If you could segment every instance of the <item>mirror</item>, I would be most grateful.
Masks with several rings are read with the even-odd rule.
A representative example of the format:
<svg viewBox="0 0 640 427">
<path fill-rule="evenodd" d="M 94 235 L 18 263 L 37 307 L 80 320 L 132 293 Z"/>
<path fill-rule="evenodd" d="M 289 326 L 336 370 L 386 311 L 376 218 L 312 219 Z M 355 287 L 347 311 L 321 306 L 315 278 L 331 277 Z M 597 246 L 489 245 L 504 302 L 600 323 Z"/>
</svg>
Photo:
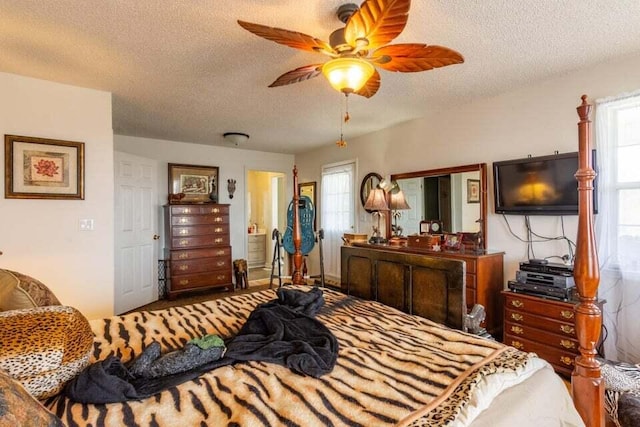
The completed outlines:
<svg viewBox="0 0 640 427">
<path fill-rule="evenodd" d="M 402 228 L 404 236 L 420 233 L 420 221 L 439 221 L 442 225 L 442 232 L 466 232 L 473 233 L 481 231 L 486 249 L 487 233 L 486 226 L 487 204 L 487 171 L 486 163 L 397 174 L 391 175 L 391 180 L 397 182 L 398 186 L 403 192 L 410 209 L 399 211 L 394 215 L 388 215 Z M 387 220 L 387 230 L 391 230 L 391 219 Z"/>
<path fill-rule="evenodd" d="M 372 189 L 375 189 L 382 180 L 382 175 L 372 172 L 366 175 L 363 179 L 361 183 L 360 190 L 360 197 L 363 208 L 364 208 L 367 199 Z M 368 213 L 372 213 L 372 211 L 368 209 L 365 209 Z"/>
</svg>

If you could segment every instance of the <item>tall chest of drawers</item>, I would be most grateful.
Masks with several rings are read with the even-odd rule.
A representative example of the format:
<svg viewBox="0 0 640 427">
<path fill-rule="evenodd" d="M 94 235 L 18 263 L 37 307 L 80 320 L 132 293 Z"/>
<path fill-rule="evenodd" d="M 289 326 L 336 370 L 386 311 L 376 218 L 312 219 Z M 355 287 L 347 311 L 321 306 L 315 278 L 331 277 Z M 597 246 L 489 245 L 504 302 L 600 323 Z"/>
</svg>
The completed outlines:
<svg viewBox="0 0 640 427">
<path fill-rule="evenodd" d="M 223 204 L 205 204 L 201 205 L 185 204 L 172 204 L 165 207 L 165 258 L 168 262 L 167 285 L 167 294 L 170 299 L 175 297 L 179 293 L 207 288 L 224 287 L 233 290 L 231 252 L 229 229 L 229 205 Z"/>
<path fill-rule="evenodd" d="M 534 352 L 547 361 L 553 366 L 557 373 L 569 376 L 573 370 L 575 357 L 579 354 L 577 337 L 575 331 L 575 302 L 565 302 L 552 300 L 530 295 L 508 291 L 504 291 L 504 343 L 527 352 Z"/>
</svg>

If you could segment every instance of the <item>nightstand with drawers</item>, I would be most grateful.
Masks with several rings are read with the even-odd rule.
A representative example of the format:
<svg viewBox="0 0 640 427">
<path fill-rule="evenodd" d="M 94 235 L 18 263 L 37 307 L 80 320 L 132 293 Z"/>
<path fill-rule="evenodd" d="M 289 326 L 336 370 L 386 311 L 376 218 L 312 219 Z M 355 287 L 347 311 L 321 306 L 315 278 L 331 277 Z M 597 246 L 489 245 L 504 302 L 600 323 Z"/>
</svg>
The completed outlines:
<svg viewBox="0 0 640 427">
<path fill-rule="evenodd" d="M 531 295 L 509 291 L 503 291 L 504 305 L 504 343 L 527 352 L 534 352 L 550 363 L 559 374 L 570 376 L 573 370 L 575 357 L 579 354 L 577 337 L 575 331 L 575 314 L 574 309 L 577 302 L 569 302 L 553 300 Z M 599 304 L 601 308 L 604 301 L 600 301 Z"/>
<path fill-rule="evenodd" d="M 230 237 L 229 230 L 229 205 L 217 204 L 174 204 L 165 206 L 165 257 L 168 261 L 167 295 L 171 300 L 179 293 L 213 287 L 226 287 L 233 291 Z"/>
</svg>

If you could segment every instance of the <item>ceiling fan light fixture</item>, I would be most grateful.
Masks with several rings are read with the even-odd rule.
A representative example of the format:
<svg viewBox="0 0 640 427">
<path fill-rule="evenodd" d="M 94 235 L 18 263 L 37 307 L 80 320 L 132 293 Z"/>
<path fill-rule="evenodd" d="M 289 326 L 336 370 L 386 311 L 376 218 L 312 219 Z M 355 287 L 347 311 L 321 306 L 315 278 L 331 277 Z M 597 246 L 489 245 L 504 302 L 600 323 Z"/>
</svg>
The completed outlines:
<svg viewBox="0 0 640 427">
<path fill-rule="evenodd" d="M 322 68 L 322 72 L 328 80 L 332 87 L 337 90 L 346 94 L 356 92 L 362 88 L 375 72 L 374 66 L 369 62 L 362 59 L 350 57 L 344 57 L 331 60 L 325 63 Z"/>
<path fill-rule="evenodd" d="M 245 133 L 237 132 L 227 132 L 223 134 L 223 138 L 227 141 L 237 146 L 242 143 L 246 142 L 249 138 L 249 135 Z"/>
</svg>

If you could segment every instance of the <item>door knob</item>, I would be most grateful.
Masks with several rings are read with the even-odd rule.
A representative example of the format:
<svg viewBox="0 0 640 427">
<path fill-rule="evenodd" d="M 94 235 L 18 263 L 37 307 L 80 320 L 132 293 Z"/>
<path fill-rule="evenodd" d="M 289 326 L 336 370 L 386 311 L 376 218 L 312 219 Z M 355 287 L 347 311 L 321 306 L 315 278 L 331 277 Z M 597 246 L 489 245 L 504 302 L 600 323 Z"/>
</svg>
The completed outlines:
<svg viewBox="0 0 640 427">
<path fill-rule="evenodd" d="M 160 236 L 156 234 L 153 236 L 153 240 L 159 240 L 160 238 Z"/>
</svg>

